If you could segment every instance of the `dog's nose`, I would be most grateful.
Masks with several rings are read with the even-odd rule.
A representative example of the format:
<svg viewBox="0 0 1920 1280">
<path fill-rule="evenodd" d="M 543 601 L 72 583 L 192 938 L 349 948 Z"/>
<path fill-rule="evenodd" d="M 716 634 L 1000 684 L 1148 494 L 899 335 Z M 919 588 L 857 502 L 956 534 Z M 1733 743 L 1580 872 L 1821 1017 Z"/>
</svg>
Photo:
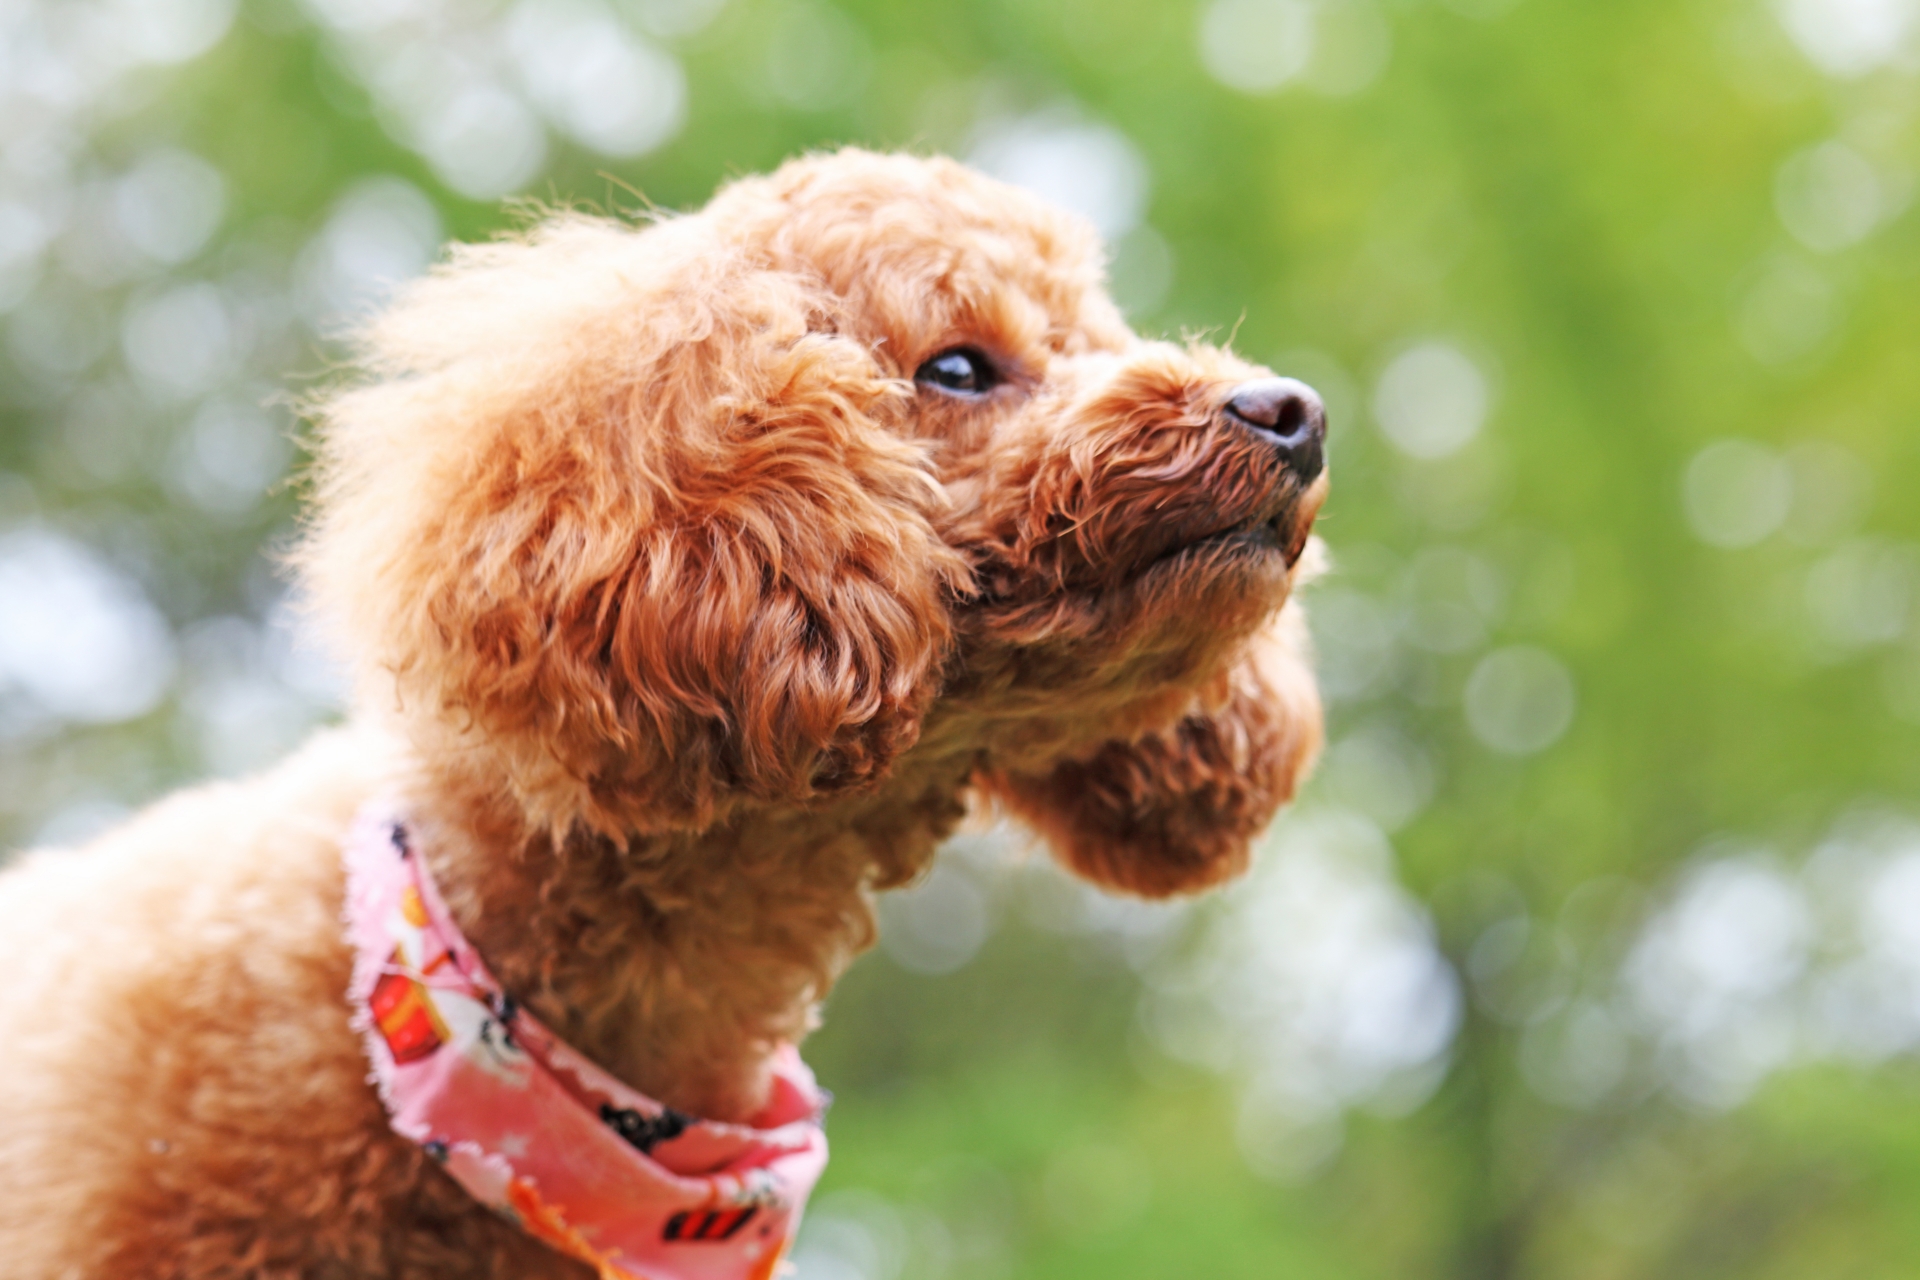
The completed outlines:
<svg viewBox="0 0 1920 1280">
<path fill-rule="evenodd" d="M 1235 388 L 1224 407 L 1230 416 L 1272 438 L 1278 445 L 1285 465 L 1297 474 L 1303 483 L 1312 481 L 1324 469 L 1325 411 L 1319 395 L 1307 385 L 1291 378 L 1269 378 L 1246 382 Z"/>
</svg>

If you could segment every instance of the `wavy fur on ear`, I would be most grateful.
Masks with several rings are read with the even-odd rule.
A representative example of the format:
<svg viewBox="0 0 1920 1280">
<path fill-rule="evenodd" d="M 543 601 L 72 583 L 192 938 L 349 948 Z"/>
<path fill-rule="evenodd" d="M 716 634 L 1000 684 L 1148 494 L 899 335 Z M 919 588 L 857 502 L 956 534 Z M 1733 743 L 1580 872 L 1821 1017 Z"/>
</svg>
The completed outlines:
<svg viewBox="0 0 1920 1280">
<path fill-rule="evenodd" d="M 320 609 L 354 637 L 366 694 L 393 698 L 415 740 L 501 770 L 530 819 L 562 834 L 577 823 L 610 835 L 710 824 L 736 802 L 809 801 L 873 783 L 916 735 L 949 639 L 949 599 L 966 588 L 966 568 L 929 524 L 943 498 L 920 449 L 896 434 L 912 388 L 883 374 L 867 347 L 843 335 L 838 305 L 816 279 L 775 271 L 693 219 L 640 228 L 566 215 L 517 240 L 456 249 L 450 262 L 405 292 L 364 337 L 370 381 L 319 402 L 318 514 L 297 560 Z"/>
<path fill-rule="evenodd" d="M 988 790 L 1046 838 L 1058 859 L 1074 873 L 1109 888 L 1151 899 L 1200 891 L 1235 877 L 1246 869 L 1252 844 L 1302 782 L 1321 745 L 1321 706 L 1308 655 L 1304 616 L 1292 602 L 1196 710 L 1164 730 L 1106 743 L 1089 756 L 1063 762 L 1041 777 L 999 773 L 983 780 Z"/>
</svg>

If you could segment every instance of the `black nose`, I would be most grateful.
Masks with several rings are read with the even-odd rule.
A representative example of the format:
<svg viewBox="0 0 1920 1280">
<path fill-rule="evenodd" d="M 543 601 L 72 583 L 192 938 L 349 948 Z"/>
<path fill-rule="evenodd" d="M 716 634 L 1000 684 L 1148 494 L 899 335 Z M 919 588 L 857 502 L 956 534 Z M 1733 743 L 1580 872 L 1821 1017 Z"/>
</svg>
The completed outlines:
<svg viewBox="0 0 1920 1280">
<path fill-rule="evenodd" d="M 1324 469 L 1325 409 L 1317 393 L 1302 382 L 1287 378 L 1270 378 L 1246 382 L 1235 388 L 1224 407 L 1230 416 L 1272 438 L 1277 443 L 1286 466 L 1296 473 L 1303 483 L 1312 481 Z"/>
</svg>

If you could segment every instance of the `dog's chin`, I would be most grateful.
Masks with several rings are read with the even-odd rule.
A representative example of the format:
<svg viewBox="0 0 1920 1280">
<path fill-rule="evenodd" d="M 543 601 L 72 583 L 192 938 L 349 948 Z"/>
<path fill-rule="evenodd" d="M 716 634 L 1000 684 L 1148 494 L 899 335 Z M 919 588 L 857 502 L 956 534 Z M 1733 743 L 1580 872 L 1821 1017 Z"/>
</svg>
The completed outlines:
<svg viewBox="0 0 1920 1280">
<path fill-rule="evenodd" d="M 1292 569 L 1306 543 L 1295 539 L 1291 526 L 1271 520 L 1218 531 L 1189 541 L 1162 554 L 1139 572 L 1116 599 L 1130 599 L 1171 628 L 1171 634 L 1189 636 L 1197 620 L 1205 620 L 1208 631 L 1236 634 L 1256 624 L 1284 601 L 1291 590 Z"/>
<path fill-rule="evenodd" d="M 1193 538 L 1165 550 L 1136 573 L 1124 594 L 1140 601 L 1152 601 L 1151 610 L 1163 616 L 1183 635 L 1200 618 L 1221 634 L 1237 634 L 1262 622 L 1291 595 L 1297 569 L 1305 556 L 1325 486 L 1316 486 L 1295 496 L 1277 515 L 1269 513 Z"/>
</svg>

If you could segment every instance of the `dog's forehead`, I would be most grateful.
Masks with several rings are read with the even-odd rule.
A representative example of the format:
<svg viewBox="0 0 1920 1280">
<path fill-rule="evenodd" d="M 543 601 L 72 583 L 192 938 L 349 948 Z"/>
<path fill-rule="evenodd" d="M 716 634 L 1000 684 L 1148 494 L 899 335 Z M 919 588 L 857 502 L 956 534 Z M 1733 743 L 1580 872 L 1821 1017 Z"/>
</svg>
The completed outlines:
<svg viewBox="0 0 1920 1280">
<path fill-rule="evenodd" d="M 977 342 L 1016 355 L 1121 349 L 1133 338 L 1105 290 L 1103 245 L 1089 223 L 1028 193 L 949 160 L 848 151 L 794 161 L 767 178 L 740 182 L 718 196 L 709 210 L 738 235 L 752 239 L 777 267 L 817 274 L 848 303 L 849 320 L 906 362 L 957 342 Z"/>
</svg>

